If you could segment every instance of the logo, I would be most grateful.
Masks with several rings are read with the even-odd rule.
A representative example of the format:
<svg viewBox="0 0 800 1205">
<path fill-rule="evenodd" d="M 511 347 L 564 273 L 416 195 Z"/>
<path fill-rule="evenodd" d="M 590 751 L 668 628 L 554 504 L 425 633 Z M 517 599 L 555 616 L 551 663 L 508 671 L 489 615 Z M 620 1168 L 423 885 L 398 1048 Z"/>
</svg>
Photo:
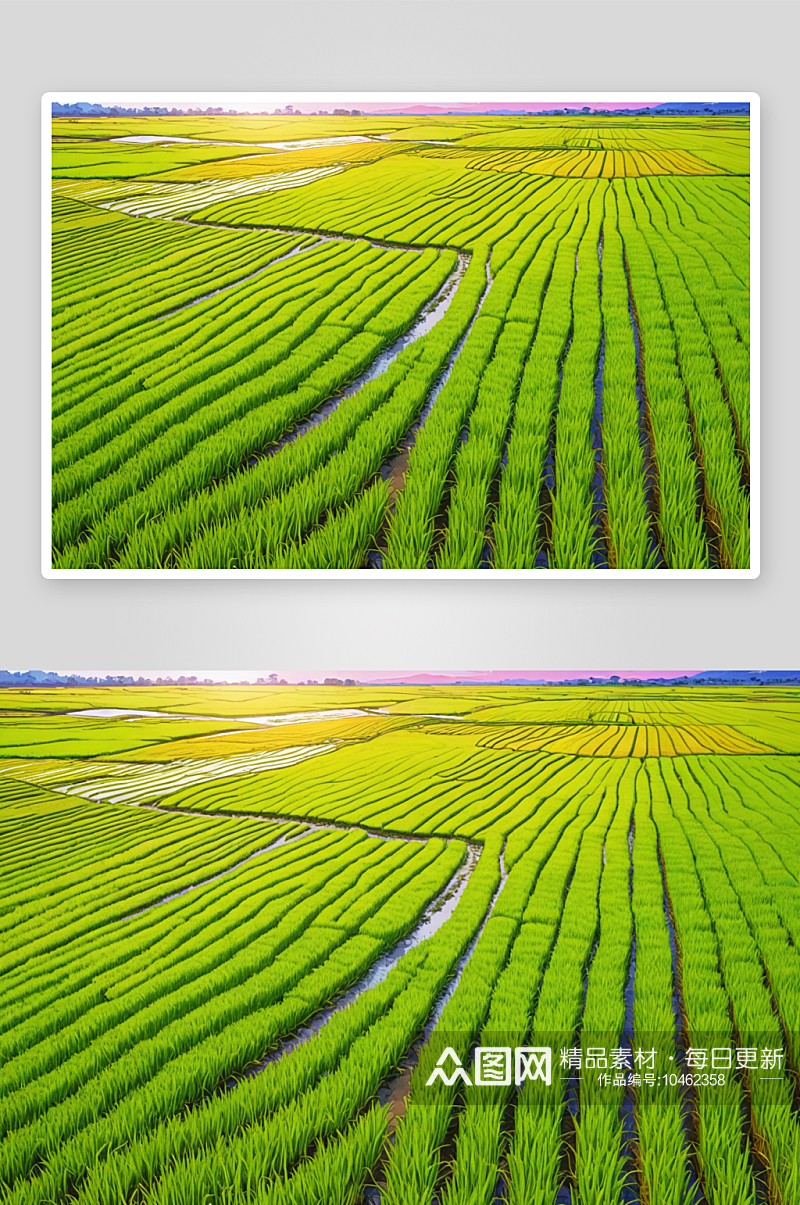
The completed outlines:
<svg viewBox="0 0 800 1205">
<path fill-rule="evenodd" d="M 425 1085 L 432 1086 L 438 1079 L 449 1088 L 458 1080 L 469 1086 L 509 1086 L 513 1083 L 519 1087 L 527 1080 L 531 1081 L 540 1080 L 547 1086 L 551 1086 L 552 1068 L 552 1052 L 550 1047 L 519 1047 L 512 1049 L 508 1047 L 476 1047 L 474 1054 L 474 1079 L 471 1080 L 454 1048 L 447 1047 L 438 1060 L 435 1068 Z M 450 1074 L 444 1069 L 449 1060 L 451 1064 Z"/>
</svg>

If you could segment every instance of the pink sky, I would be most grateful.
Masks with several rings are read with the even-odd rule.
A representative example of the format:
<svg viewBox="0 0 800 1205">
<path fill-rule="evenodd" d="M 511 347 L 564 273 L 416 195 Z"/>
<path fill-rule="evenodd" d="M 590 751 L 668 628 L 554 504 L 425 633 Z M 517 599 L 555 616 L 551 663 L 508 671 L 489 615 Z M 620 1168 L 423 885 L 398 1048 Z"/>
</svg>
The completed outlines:
<svg viewBox="0 0 800 1205">
<path fill-rule="evenodd" d="M 278 669 L 213 671 L 198 669 L 178 669 L 166 667 L 157 670 L 147 669 L 77 669 L 72 668 L 53 671 L 65 675 L 76 673 L 86 677 L 127 676 L 155 680 L 159 677 L 176 679 L 180 676 L 231 682 L 245 681 L 254 682 L 260 677 L 267 678 L 272 672 L 291 685 L 313 679 L 321 683 L 326 676 L 343 679 L 352 678 L 363 683 L 404 681 L 419 684 L 444 684 L 457 681 L 468 681 L 489 684 L 507 679 L 526 678 L 530 680 L 543 680 L 554 683 L 579 678 L 606 678 L 616 674 L 622 679 L 675 678 L 700 672 L 696 670 L 571 670 L 557 671 L 521 669 L 490 671 L 463 670 L 459 671 L 375 670 L 305 669 L 301 671 L 290 671 Z"/>
<path fill-rule="evenodd" d="M 554 683 L 581 678 L 604 678 L 616 675 L 622 678 L 676 678 L 700 671 L 662 671 L 572 670 L 558 671 L 536 670 L 466 671 L 449 672 L 399 671 L 352 672 L 348 675 L 363 682 L 386 681 L 404 681 L 422 685 L 444 684 L 460 680 L 490 684 L 509 679 L 543 680 Z M 325 676 L 343 677 L 342 672 Z"/>
<path fill-rule="evenodd" d="M 332 113 L 335 108 L 351 110 L 356 109 L 368 114 L 421 116 L 425 115 L 444 116 L 454 110 L 462 114 L 481 114 L 493 109 L 524 113 L 568 108 L 573 109 L 589 108 L 609 110 L 634 109 L 666 103 L 675 97 L 656 95 L 644 100 L 636 98 L 613 100 L 572 99 L 559 93 L 556 99 L 538 100 L 509 99 L 502 96 L 477 101 L 437 96 L 431 100 L 414 94 L 392 100 L 391 94 L 378 100 L 361 99 L 357 96 L 316 94 L 310 99 L 304 93 L 266 93 L 262 94 L 194 93 L 98 93 L 76 94 L 65 92 L 61 94 L 51 94 L 54 101 L 65 104 L 84 103 L 129 108 L 160 107 L 186 109 L 202 109 L 220 107 L 225 111 L 232 110 L 240 114 L 273 112 L 291 105 L 296 112 L 307 114 L 321 110 Z M 695 99 L 687 94 L 682 100 Z"/>
<path fill-rule="evenodd" d="M 656 105 L 662 101 L 641 101 L 631 100 L 615 102 L 587 101 L 508 102 L 501 99 L 497 101 L 469 102 L 457 102 L 437 104 L 427 103 L 412 104 L 400 102 L 394 107 L 391 102 L 372 103 L 355 100 L 349 105 L 366 113 L 385 114 L 394 113 L 428 115 L 445 115 L 454 110 L 460 113 L 482 114 L 491 109 L 500 109 L 523 113 L 549 111 L 555 109 L 588 107 L 608 110 L 629 109 Z M 322 100 L 312 104 L 299 104 L 294 107 L 306 113 L 322 108 L 347 107 L 347 102 L 338 101 L 327 106 Z"/>
</svg>

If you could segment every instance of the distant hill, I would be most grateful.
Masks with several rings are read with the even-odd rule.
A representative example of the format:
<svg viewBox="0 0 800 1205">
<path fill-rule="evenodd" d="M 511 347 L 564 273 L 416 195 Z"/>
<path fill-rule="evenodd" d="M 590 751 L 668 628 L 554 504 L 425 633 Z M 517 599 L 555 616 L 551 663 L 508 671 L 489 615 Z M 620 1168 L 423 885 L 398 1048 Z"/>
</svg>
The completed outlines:
<svg viewBox="0 0 800 1205">
<path fill-rule="evenodd" d="M 421 104 L 391 107 L 378 110 L 351 110 L 352 115 L 379 116 L 465 116 L 478 115 L 515 116 L 590 116 L 607 115 L 616 116 L 677 115 L 681 116 L 724 115 L 749 116 L 751 106 L 746 102 L 666 102 L 658 105 L 621 109 L 605 109 L 600 106 L 564 106 L 543 110 L 536 108 L 526 109 L 524 104 L 503 107 L 475 104 L 446 106 L 430 104 Z M 52 116 L 57 117 L 117 117 L 209 115 L 237 115 L 237 110 L 217 107 L 183 109 L 160 106 L 137 107 L 109 106 L 85 101 L 66 104 L 52 102 Z M 281 112 L 281 116 L 304 116 L 300 109 L 290 113 Z M 274 115 L 264 110 L 263 115 Z"/>
<path fill-rule="evenodd" d="M 704 671 L 693 675 L 636 677 L 628 675 L 586 676 L 555 680 L 541 677 L 526 676 L 500 677 L 488 674 L 474 677 L 439 674 L 416 674 L 372 681 L 370 685 L 415 686 L 443 685 L 454 686 L 687 686 L 722 685 L 800 685 L 800 671 Z"/>
<path fill-rule="evenodd" d="M 750 106 L 748 102 L 666 102 L 659 105 L 608 109 L 598 106 L 564 106 L 547 109 L 526 109 L 524 104 L 508 107 L 450 106 L 420 105 L 398 108 L 390 108 L 369 114 L 375 116 L 416 115 L 420 116 L 433 115 L 438 117 L 479 115 L 514 116 L 596 116 L 600 115 L 617 116 L 676 115 L 750 115 Z"/>
<path fill-rule="evenodd" d="M 690 685 L 716 685 L 720 684 L 731 685 L 789 685 L 800 684 L 800 671 L 707 671 L 693 676 L 688 680 Z"/>
<path fill-rule="evenodd" d="M 368 681 L 349 679 L 342 685 L 395 686 L 478 686 L 482 687 L 501 686 L 685 686 L 738 685 L 800 685 L 800 671 L 780 670 L 764 671 L 731 670 L 727 671 L 704 671 L 700 673 L 673 677 L 655 676 L 640 678 L 625 675 L 583 676 L 562 680 L 520 675 L 500 677 L 488 672 L 479 675 L 459 677 L 455 674 L 434 674 L 422 673 Z M 145 686 L 194 685 L 221 685 L 226 684 L 196 677 L 160 678 L 156 680 L 126 676 L 87 677 L 77 674 L 67 675 L 37 670 L 18 672 L 2 670 L 0 674 L 0 688 Z M 241 679 L 229 684 L 243 684 Z M 260 680 L 259 684 L 270 685 Z"/>
</svg>

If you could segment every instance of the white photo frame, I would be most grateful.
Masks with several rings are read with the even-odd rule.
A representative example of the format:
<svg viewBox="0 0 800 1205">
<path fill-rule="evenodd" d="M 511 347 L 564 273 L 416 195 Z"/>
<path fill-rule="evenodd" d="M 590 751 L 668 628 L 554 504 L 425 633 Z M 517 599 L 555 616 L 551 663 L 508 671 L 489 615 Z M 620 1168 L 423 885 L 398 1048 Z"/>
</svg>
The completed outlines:
<svg viewBox="0 0 800 1205">
<path fill-rule="evenodd" d="M 47 92 L 42 99 L 42 285 L 41 365 L 42 377 L 42 477 L 41 572 L 46 579 L 118 579 L 339 578 L 374 579 L 389 578 L 430 579 L 562 579 L 607 580 L 626 579 L 754 579 L 760 574 L 760 280 L 760 107 L 758 94 L 748 92 L 598 93 L 572 92 L 502 93 L 360 93 L 353 95 L 310 92 L 291 93 L 105 93 Z M 751 208 L 750 251 L 750 378 L 751 432 L 749 455 L 750 479 L 750 562 L 747 568 L 564 569 L 558 568 L 382 569 L 377 573 L 358 569 L 237 569 L 59 568 L 53 566 L 51 494 L 52 456 L 52 383 L 51 352 L 52 330 L 51 123 L 53 102 L 71 104 L 83 101 L 105 105 L 210 106 L 226 109 L 255 104 L 271 110 L 289 103 L 306 105 L 391 102 L 398 105 L 521 104 L 547 104 L 553 107 L 625 102 L 637 105 L 695 102 L 743 102 L 750 106 L 750 154 Z"/>
</svg>

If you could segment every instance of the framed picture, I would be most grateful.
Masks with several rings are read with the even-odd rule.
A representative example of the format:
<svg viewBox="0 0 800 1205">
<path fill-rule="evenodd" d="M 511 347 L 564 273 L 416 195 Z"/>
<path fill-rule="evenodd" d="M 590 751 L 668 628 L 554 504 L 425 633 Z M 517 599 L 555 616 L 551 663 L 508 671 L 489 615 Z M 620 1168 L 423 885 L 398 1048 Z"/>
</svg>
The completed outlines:
<svg viewBox="0 0 800 1205">
<path fill-rule="evenodd" d="M 118 94 L 48 93 L 43 99 L 43 571 L 46 577 L 356 576 L 593 578 L 756 577 L 759 571 L 758 97 L 753 94 Z"/>
</svg>

